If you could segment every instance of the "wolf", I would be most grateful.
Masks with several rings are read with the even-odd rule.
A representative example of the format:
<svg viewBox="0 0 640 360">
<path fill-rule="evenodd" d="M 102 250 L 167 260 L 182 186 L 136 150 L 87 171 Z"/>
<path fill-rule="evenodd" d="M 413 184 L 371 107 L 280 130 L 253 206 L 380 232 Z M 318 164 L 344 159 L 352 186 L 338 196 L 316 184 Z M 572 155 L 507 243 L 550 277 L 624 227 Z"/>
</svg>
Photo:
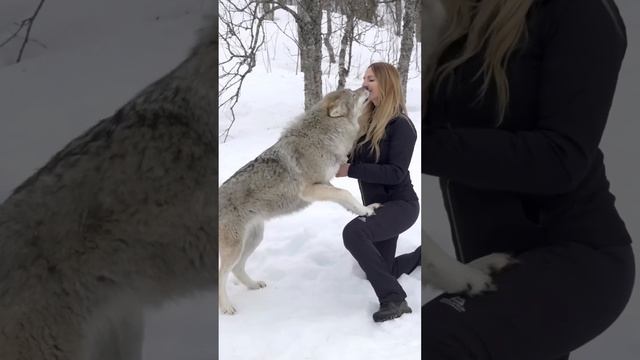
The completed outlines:
<svg viewBox="0 0 640 360">
<path fill-rule="evenodd" d="M 114 113 L 73 140 L 34 174 L 16 188 L 0 206 L 0 360 L 110 360 L 139 359 L 141 355 L 142 327 L 142 306 L 155 305 L 202 290 L 215 289 L 217 277 L 217 165 L 218 161 L 217 116 L 217 35 L 214 19 L 209 18 L 196 43 L 183 61 L 167 74 L 144 89 Z"/>
<path fill-rule="evenodd" d="M 220 310 L 226 314 L 233 314 L 237 311 L 229 300 L 226 290 L 226 284 L 231 271 L 249 289 L 258 289 L 267 285 L 262 281 L 255 281 L 245 271 L 246 261 L 262 240 L 265 221 L 275 217 L 301 210 L 313 202 L 322 200 L 336 202 L 348 210 L 361 216 L 371 216 L 379 204 L 363 205 L 346 190 L 331 186 L 330 181 L 338 171 L 340 164 L 347 162 L 347 156 L 356 141 L 359 129 L 358 120 L 368 101 L 368 92 L 364 87 L 357 90 L 344 89 L 332 91 L 310 109 L 299 116 L 283 131 L 277 142 L 240 169 L 219 187 L 219 251 L 220 259 L 218 292 Z"/>
</svg>

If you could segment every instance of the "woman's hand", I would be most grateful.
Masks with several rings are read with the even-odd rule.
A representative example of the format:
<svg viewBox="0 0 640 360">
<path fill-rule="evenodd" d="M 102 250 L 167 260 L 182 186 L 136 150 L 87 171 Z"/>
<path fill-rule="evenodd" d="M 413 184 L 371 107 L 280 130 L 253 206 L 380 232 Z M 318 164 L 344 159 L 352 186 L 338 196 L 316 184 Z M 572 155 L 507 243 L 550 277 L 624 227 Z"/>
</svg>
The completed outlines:
<svg viewBox="0 0 640 360">
<path fill-rule="evenodd" d="M 341 164 L 339 169 L 337 173 L 336 172 L 336 177 L 344 177 L 348 175 L 348 171 L 350 164 L 346 163 L 347 164 Z"/>
</svg>

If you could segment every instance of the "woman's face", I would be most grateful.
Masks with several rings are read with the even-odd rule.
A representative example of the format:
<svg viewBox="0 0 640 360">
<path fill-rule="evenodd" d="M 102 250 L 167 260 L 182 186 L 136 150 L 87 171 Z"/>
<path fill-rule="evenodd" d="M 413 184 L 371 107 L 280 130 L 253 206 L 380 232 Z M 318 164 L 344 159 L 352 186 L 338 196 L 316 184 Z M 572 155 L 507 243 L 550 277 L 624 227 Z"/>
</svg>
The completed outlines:
<svg viewBox="0 0 640 360">
<path fill-rule="evenodd" d="M 371 68 L 367 68 L 363 78 L 363 85 L 370 93 L 368 99 L 373 102 L 374 105 L 378 105 L 380 99 L 380 95 L 379 84 Z"/>
</svg>

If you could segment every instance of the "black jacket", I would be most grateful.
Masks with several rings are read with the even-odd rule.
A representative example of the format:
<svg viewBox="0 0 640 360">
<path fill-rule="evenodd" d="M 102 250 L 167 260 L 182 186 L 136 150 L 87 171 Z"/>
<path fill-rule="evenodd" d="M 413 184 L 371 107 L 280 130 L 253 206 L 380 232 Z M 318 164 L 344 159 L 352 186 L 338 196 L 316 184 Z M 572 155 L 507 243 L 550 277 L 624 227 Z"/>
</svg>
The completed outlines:
<svg viewBox="0 0 640 360">
<path fill-rule="evenodd" d="M 437 90 L 432 82 L 423 125 L 422 172 L 439 177 L 458 255 L 467 260 L 493 250 L 523 250 L 529 247 L 559 241 L 575 241 L 597 246 L 628 244 L 631 240 L 614 206 L 614 196 L 610 193 L 599 143 L 606 124 L 626 46 L 626 31 L 616 6 L 611 0 L 540 0 L 534 4 L 528 16 L 528 39 L 516 49 L 507 68 L 510 96 L 507 113 L 502 124 L 496 127 L 497 111 L 495 88 L 490 87 L 484 100 L 474 104 L 483 77 L 473 80 L 482 62 L 481 56 L 476 56 L 464 64 Z M 459 40 L 441 55 L 440 62 L 452 56 L 461 47 Z M 467 248 L 467 254 L 460 254 L 461 248 Z"/>
<path fill-rule="evenodd" d="M 380 154 L 378 162 L 375 161 L 375 153 L 370 151 L 372 143 L 368 142 L 359 147 L 350 159 L 350 165 L 347 176 L 358 179 L 364 204 L 366 205 L 376 202 L 381 203 L 392 200 L 418 201 L 418 198 L 413 188 L 408 168 L 412 157 L 417 137 L 417 133 L 410 119 L 401 116 L 393 119 L 386 125 L 384 138 L 379 142 Z"/>
</svg>

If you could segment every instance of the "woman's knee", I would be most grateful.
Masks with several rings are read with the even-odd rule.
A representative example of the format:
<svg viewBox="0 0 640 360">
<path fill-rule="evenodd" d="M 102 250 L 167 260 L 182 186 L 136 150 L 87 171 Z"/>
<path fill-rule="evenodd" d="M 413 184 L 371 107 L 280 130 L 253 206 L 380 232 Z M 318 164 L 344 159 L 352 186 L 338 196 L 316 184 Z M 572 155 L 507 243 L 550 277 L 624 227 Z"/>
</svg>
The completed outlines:
<svg viewBox="0 0 640 360">
<path fill-rule="evenodd" d="M 344 246 L 349 250 L 356 248 L 363 241 L 366 236 L 366 230 L 363 225 L 359 223 L 359 220 L 355 219 L 348 223 L 344 228 L 342 234 Z"/>
</svg>

